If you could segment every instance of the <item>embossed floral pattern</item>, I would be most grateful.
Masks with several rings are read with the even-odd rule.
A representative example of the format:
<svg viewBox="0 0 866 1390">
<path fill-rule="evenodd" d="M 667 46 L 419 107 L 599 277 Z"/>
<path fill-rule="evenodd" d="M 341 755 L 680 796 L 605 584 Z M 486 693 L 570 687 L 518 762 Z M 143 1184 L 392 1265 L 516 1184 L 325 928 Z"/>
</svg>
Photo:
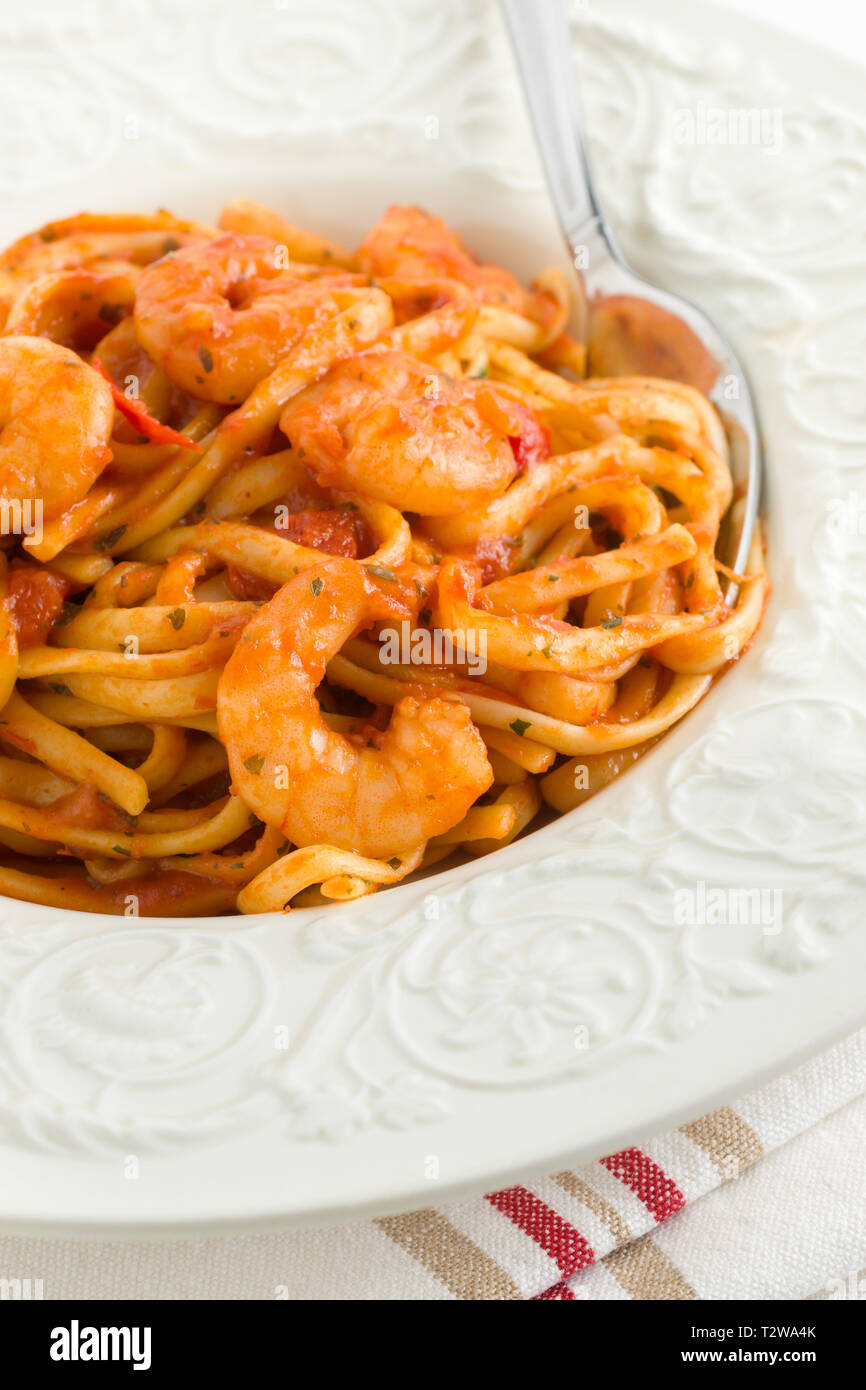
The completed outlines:
<svg viewBox="0 0 866 1390">
<path fill-rule="evenodd" d="M 603 964 L 582 962 L 567 941 L 551 941 L 545 937 L 523 950 L 511 949 L 504 935 L 497 933 L 483 938 L 471 970 L 453 971 L 440 983 L 439 992 L 443 1005 L 460 1020 L 444 1034 L 449 1042 L 464 1048 L 501 1036 L 506 1039 L 512 1056 L 517 1061 L 535 1060 L 551 1050 L 556 1029 L 568 1026 L 579 1043 L 601 1027 L 600 1013 L 593 1002 L 593 993 L 601 984 L 621 990 L 628 984 L 625 972 Z"/>
</svg>

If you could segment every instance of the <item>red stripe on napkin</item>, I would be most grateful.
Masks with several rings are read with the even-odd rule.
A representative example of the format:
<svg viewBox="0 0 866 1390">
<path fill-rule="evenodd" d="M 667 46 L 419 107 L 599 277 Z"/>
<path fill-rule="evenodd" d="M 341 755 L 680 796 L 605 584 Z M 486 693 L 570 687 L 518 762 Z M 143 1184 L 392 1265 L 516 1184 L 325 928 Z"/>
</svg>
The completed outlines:
<svg viewBox="0 0 866 1390">
<path fill-rule="evenodd" d="M 685 1206 L 687 1200 L 671 1178 L 647 1155 L 637 1148 L 630 1148 L 599 1160 L 613 1175 L 631 1189 L 646 1206 L 657 1222 L 662 1222 Z"/>
<path fill-rule="evenodd" d="M 552 1208 L 525 1187 L 516 1186 L 488 1194 L 486 1199 L 498 1210 L 511 1219 L 522 1231 L 528 1235 L 557 1263 L 564 1275 L 569 1276 L 594 1262 L 594 1252 L 584 1237 Z"/>
<path fill-rule="evenodd" d="M 563 1280 L 545 1290 L 541 1293 L 533 1296 L 531 1301 L 576 1301 L 576 1297 L 574 1293 Z"/>
</svg>

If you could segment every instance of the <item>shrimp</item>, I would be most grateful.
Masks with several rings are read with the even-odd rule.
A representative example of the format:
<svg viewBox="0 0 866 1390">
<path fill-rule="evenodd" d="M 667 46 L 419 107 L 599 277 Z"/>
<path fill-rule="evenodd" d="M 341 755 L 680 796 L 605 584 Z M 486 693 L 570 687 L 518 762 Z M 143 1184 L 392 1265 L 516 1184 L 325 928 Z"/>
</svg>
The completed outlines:
<svg viewBox="0 0 866 1390">
<path fill-rule="evenodd" d="M 305 331 L 333 315 L 335 302 L 327 283 L 297 279 L 281 265 L 280 246 L 268 238 L 229 233 L 203 245 L 188 247 L 165 258 L 143 271 L 137 284 L 135 305 L 135 327 L 140 344 L 173 382 L 196 397 L 225 404 L 239 403 L 289 354 Z"/>
<path fill-rule="evenodd" d="M 27 284 L 13 302 L 5 326 L 5 332 L 45 337 L 76 350 L 91 351 L 104 336 L 131 312 L 134 300 L 134 285 L 132 274 L 102 273 L 84 269 L 74 269 L 49 273 L 36 277 Z"/>
<path fill-rule="evenodd" d="M 46 339 L 18 335 L 0 338 L 0 497 L 9 500 L 41 502 L 44 519 L 54 518 L 82 499 L 112 457 L 108 444 L 114 417 L 114 405 L 109 385 L 73 352 Z"/>
<path fill-rule="evenodd" d="M 324 843 L 383 860 L 402 853 L 455 826 L 494 779 L 484 746 L 466 705 L 460 700 L 406 696 L 398 702 L 384 735 L 369 727 L 355 737 L 330 729 L 321 712 L 315 693 L 330 660 L 358 629 L 407 611 L 400 601 L 384 592 L 394 584 L 378 582 L 354 560 L 323 557 L 322 564 L 291 579 L 250 621 L 219 679 L 217 708 L 220 737 L 226 748 L 234 788 L 256 815 L 300 847 Z"/>
<path fill-rule="evenodd" d="M 438 278 L 456 280 L 473 289 L 482 303 L 493 308 L 505 310 L 536 322 L 552 334 L 561 330 L 560 307 L 553 296 L 541 290 L 526 291 L 511 273 L 498 266 L 481 263 L 466 247 L 459 236 L 441 219 L 413 206 L 392 205 L 367 235 L 357 254 L 357 261 L 361 269 L 375 276 L 395 276 L 405 280 L 430 281 Z"/>
<path fill-rule="evenodd" d="M 345 361 L 295 397 L 282 412 L 280 427 L 321 485 L 357 492 L 423 516 L 446 515 L 484 505 L 506 489 L 524 462 L 523 441 L 529 438 L 546 454 L 550 449 L 533 412 L 488 382 L 469 379 L 455 380 L 403 353 L 372 351 Z"/>
<path fill-rule="evenodd" d="M 92 267 L 103 273 L 122 274 L 151 262 L 182 246 L 216 236 L 216 231 L 202 224 L 178 218 L 162 210 L 154 215 L 84 213 L 46 225 L 20 238 L 0 254 L 0 322 L 4 319 L 17 294 L 34 279 L 43 275 L 72 269 Z"/>
</svg>

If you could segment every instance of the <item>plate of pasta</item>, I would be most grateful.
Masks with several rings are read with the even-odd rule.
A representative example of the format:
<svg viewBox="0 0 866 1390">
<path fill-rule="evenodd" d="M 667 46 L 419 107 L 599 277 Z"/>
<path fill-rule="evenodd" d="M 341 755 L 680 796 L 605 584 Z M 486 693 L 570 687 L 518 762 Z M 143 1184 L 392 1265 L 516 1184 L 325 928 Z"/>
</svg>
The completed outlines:
<svg viewBox="0 0 866 1390">
<path fill-rule="evenodd" d="M 543 807 L 563 814 L 601 790 L 679 721 L 753 640 L 769 589 L 759 530 L 745 576 L 733 576 L 716 551 L 734 493 L 723 426 L 704 394 L 678 381 L 622 373 L 603 332 L 573 337 L 574 299 L 565 275 L 548 269 L 527 289 L 503 267 L 482 263 L 441 219 L 415 206 L 391 205 L 351 253 L 248 199 L 227 203 L 213 227 L 162 214 L 87 214 L 46 224 L 0 254 L 5 320 L 0 346 L 5 611 L 0 822 L 0 892 L 48 906 L 138 916 L 284 911 L 359 898 L 465 853 L 482 858 L 535 826 Z M 720 576 L 741 581 L 737 602 L 725 603 Z"/>
<path fill-rule="evenodd" d="M 771 357 L 758 327 L 726 304 L 754 372 L 767 430 L 771 487 L 743 574 L 728 567 L 739 502 L 722 419 L 695 384 L 639 373 L 562 256 L 548 212 L 487 155 L 481 193 L 452 143 L 447 168 L 417 173 L 407 148 L 386 178 L 374 168 L 382 132 L 372 132 L 365 175 L 321 132 L 325 169 L 305 163 L 297 131 L 293 189 L 276 187 L 265 144 L 248 130 L 238 153 L 211 112 L 200 182 L 170 161 L 135 178 L 111 149 L 69 189 L 56 169 L 23 205 L 4 211 L 0 286 L 0 1132 L 15 1197 L 0 1212 L 7 1227 L 132 1230 L 243 1226 L 401 1208 L 536 1168 L 606 1151 L 698 1112 L 856 1021 L 863 933 L 847 930 L 861 887 L 853 830 L 866 812 L 850 781 L 861 757 L 866 713 L 855 697 L 857 657 L 831 640 L 856 598 L 827 566 L 846 540 L 845 449 L 817 477 L 807 443 L 831 406 Z M 815 563 L 835 599 L 828 619 L 801 576 Z M 219 7 L 212 62 L 234 33 L 230 8 Z M 268 16 L 277 35 L 301 20 L 291 9 Z M 728 286 L 758 283 L 755 256 Z M 676 189 L 687 215 L 699 220 L 704 203 Z M 463 92 L 463 59 L 448 79 Z"/>
</svg>

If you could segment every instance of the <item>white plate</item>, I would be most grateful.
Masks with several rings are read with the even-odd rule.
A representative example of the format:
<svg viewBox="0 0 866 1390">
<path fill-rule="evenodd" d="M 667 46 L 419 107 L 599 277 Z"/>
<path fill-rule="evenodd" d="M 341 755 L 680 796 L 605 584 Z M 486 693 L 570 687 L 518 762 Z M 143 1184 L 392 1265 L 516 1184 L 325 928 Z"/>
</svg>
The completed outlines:
<svg viewBox="0 0 866 1390">
<path fill-rule="evenodd" d="M 406 1209 L 608 1152 L 704 1111 L 855 1027 L 864 1017 L 863 837 L 866 742 L 864 406 L 866 143 L 862 74 L 830 57 L 708 8 L 575 10 L 600 179 L 637 268 L 700 301 L 732 335 L 757 384 L 768 442 L 772 602 L 756 645 L 697 710 L 633 771 L 589 805 L 489 860 L 340 909 L 275 918 L 181 921 L 107 919 L 3 901 L 0 911 L 0 1222 L 7 1231 L 115 1233 L 239 1229 Z M 82 206 L 146 208 L 159 203 L 207 217 L 230 195 L 260 196 L 314 227 L 352 243 L 390 200 L 421 200 L 455 222 L 483 252 L 527 274 L 560 255 L 494 9 L 450 0 L 239 6 L 228 1 L 22 6 L 4 1 L 0 231 L 5 238 Z M 782 930 L 677 922 L 678 891 L 758 889 L 782 893 Z M 696 135 L 711 129 L 714 108 L 768 108 L 763 145 L 678 144 L 691 112 Z"/>
</svg>

